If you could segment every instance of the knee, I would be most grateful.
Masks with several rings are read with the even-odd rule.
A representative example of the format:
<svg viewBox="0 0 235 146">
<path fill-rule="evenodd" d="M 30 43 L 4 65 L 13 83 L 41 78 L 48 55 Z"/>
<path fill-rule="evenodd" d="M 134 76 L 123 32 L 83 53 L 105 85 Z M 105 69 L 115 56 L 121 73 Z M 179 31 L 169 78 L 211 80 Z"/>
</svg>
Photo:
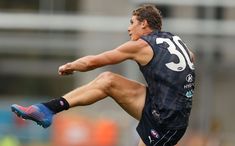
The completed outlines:
<svg viewBox="0 0 235 146">
<path fill-rule="evenodd" d="M 113 83 L 115 77 L 114 73 L 107 71 L 102 73 L 97 77 L 97 82 L 102 85 L 103 89 L 108 90 L 112 87 L 112 83 Z"/>
</svg>

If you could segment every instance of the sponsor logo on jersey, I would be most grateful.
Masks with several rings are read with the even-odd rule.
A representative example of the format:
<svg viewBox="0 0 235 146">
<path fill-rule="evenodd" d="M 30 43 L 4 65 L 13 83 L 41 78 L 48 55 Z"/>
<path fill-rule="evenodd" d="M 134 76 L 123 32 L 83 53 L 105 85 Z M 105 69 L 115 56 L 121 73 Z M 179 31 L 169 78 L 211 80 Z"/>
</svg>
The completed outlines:
<svg viewBox="0 0 235 146">
<path fill-rule="evenodd" d="M 184 89 L 188 89 L 194 87 L 194 83 L 189 83 L 185 85 L 184 84 Z"/>
<path fill-rule="evenodd" d="M 189 73 L 186 77 L 186 81 L 190 83 L 193 82 L 193 76 L 190 74 Z"/>
<path fill-rule="evenodd" d="M 191 98 L 193 95 L 194 91 L 192 90 L 188 90 L 190 91 L 187 91 L 185 96 L 189 98 Z"/>
</svg>

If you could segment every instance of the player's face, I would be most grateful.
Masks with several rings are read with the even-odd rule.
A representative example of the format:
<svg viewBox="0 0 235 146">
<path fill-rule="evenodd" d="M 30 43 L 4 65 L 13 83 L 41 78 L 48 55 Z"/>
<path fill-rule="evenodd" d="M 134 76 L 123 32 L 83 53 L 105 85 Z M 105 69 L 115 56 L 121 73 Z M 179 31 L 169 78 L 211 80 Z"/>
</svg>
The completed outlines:
<svg viewBox="0 0 235 146">
<path fill-rule="evenodd" d="M 137 16 L 132 16 L 131 21 L 130 19 L 130 24 L 128 28 L 128 32 L 131 40 L 137 40 L 143 35 L 142 31 L 143 32 L 142 26 L 142 22 L 141 22 L 137 20 Z"/>
</svg>

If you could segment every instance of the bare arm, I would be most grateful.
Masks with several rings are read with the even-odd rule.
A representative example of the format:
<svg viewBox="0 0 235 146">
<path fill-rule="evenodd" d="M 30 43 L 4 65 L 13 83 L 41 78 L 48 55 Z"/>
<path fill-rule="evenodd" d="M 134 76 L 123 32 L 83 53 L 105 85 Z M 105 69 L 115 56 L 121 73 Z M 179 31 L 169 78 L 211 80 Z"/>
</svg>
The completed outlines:
<svg viewBox="0 0 235 146">
<path fill-rule="evenodd" d="M 80 58 L 72 62 L 66 63 L 66 64 L 59 67 L 59 74 L 63 75 L 72 74 L 73 72 L 78 71 L 83 72 L 92 70 L 106 65 L 115 64 L 127 59 L 127 54 L 123 53 L 122 51 L 118 50 L 115 49 L 115 50 L 108 51 L 97 55 L 91 55 Z"/>
<path fill-rule="evenodd" d="M 82 72 L 92 70 L 96 68 L 108 65 L 115 64 L 122 62 L 128 59 L 131 59 L 141 63 L 144 57 L 140 57 L 142 54 L 142 56 L 146 54 L 141 50 L 143 50 L 145 46 L 149 46 L 143 40 L 140 40 L 136 41 L 129 41 L 120 46 L 115 49 L 108 51 L 102 53 L 97 55 L 91 55 L 80 58 L 72 62 L 70 62 L 66 64 L 59 67 L 59 73 L 60 75 L 64 75 L 71 74 L 76 71 L 80 71 Z"/>
</svg>

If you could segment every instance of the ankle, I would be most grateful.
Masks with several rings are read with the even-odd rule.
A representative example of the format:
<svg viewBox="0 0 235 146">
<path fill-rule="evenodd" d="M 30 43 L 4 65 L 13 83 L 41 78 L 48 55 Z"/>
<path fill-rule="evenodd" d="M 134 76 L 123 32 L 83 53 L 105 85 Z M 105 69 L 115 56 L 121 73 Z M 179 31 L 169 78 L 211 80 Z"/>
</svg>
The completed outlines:
<svg viewBox="0 0 235 146">
<path fill-rule="evenodd" d="M 59 98 L 53 99 L 47 102 L 41 103 L 44 105 L 48 108 L 53 112 L 55 113 L 55 114 L 65 110 L 68 110 L 70 106 L 69 105 L 69 104 L 65 98 L 61 97 Z"/>
</svg>

